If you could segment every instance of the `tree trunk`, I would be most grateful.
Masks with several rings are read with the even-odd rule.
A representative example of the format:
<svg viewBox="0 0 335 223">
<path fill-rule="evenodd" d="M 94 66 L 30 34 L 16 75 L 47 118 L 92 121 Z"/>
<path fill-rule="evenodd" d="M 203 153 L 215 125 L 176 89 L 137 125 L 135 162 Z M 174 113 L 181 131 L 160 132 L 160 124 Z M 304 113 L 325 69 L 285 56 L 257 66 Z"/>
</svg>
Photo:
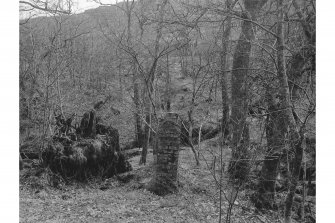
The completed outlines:
<svg viewBox="0 0 335 223">
<path fill-rule="evenodd" d="M 267 1 L 265 0 L 245 0 L 244 3 L 246 11 L 242 12 L 242 29 L 235 51 L 233 58 L 232 81 L 232 114 L 230 119 L 232 123 L 232 140 L 231 144 L 232 148 L 232 157 L 230 161 L 228 171 L 230 180 L 229 181 L 231 189 L 228 196 L 230 207 L 227 213 L 227 220 L 230 219 L 230 213 L 238 193 L 238 187 L 246 181 L 250 169 L 248 149 L 249 141 L 249 128 L 246 120 L 248 109 L 248 83 L 247 78 L 251 49 L 251 42 L 254 38 L 254 33 L 251 21 Z"/>
<path fill-rule="evenodd" d="M 289 83 L 289 88 L 291 93 L 292 91 L 292 100 L 293 102 L 298 100 L 299 98 L 298 96 L 299 88 L 297 85 L 298 81 L 301 79 L 302 73 L 301 75 L 301 71 L 303 68 L 305 63 L 304 59 L 300 53 L 302 52 L 299 52 L 295 54 L 292 57 L 290 65 L 288 72 L 288 74 L 291 80 Z"/>
<path fill-rule="evenodd" d="M 169 55 L 166 56 L 167 70 L 167 77 L 165 78 L 167 78 L 166 82 L 167 80 L 166 89 L 166 108 L 167 112 L 170 112 L 171 110 L 171 79 L 169 69 Z"/>
<path fill-rule="evenodd" d="M 284 25 L 283 27 L 284 19 L 283 0 L 277 0 L 277 6 L 279 10 L 277 30 L 277 55 L 278 75 L 281 87 L 281 110 L 283 111 L 284 119 L 286 120 L 283 124 L 283 134 L 286 134 L 288 132 L 289 139 L 290 149 L 293 149 L 295 153 L 295 157 L 293 166 L 293 170 L 289 187 L 289 192 L 286 198 L 285 205 L 285 223 L 291 223 L 291 215 L 293 199 L 297 184 L 299 176 L 300 168 L 302 161 L 303 150 L 302 147 L 303 135 L 302 128 L 300 132 L 298 131 L 296 122 L 294 118 L 292 108 L 292 104 L 290 99 L 290 95 L 287 75 L 286 71 L 286 67 L 284 51 Z"/>
<path fill-rule="evenodd" d="M 138 84 L 135 79 L 134 88 L 134 96 L 135 110 L 136 110 L 134 115 L 135 117 L 135 123 L 136 137 L 136 141 L 137 147 L 143 147 L 143 135 L 141 122 L 140 111 L 140 103 L 139 88 L 139 84 Z"/>
<path fill-rule="evenodd" d="M 285 120 L 279 106 L 280 105 L 275 102 L 273 94 L 269 92 L 267 96 L 269 105 L 268 112 L 269 114 L 267 118 L 266 130 L 267 142 L 267 152 L 265 156 L 264 161 L 262 168 L 260 180 L 259 185 L 259 189 L 257 197 L 256 207 L 259 209 L 265 208 L 266 209 L 276 209 L 275 198 L 275 190 L 276 180 L 278 173 L 278 168 L 282 151 L 285 145 L 285 135 L 282 129 L 282 124 Z"/>
<path fill-rule="evenodd" d="M 291 178 L 289 187 L 289 191 L 286 198 L 285 205 L 285 223 L 290 223 L 292 222 L 291 217 L 292 210 L 293 200 L 298 183 L 300 172 L 303 156 L 304 136 L 305 135 L 301 134 L 299 142 L 296 144 L 294 149 L 295 155 L 293 170 L 293 172 Z"/>
<path fill-rule="evenodd" d="M 141 123 L 140 110 L 140 103 L 139 90 L 138 75 L 136 67 L 136 62 L 132 59 L 131 64 L 133 71 L 133 83 L 135 111 L 134 117 L 135 121 L 136 139 L 136 146 L 139 147 L 143 147 L 143 135 Z M 127 26 L 127 44 L 132 47 L 132 36 L 131 29 L 132 13 L 134 2 L 135 1 L 131 1 L 127 0 L 126 3 Z M 122 95 L 122 84 L 121 75 L 120 77 L 120 87 L 121 97 Z M 120 59 L 119 70 L 119 75 L 121 72 L 121 61 Z"/>
<path fill-rule="evenodd" d="M 149 147 L 150 137 L 151 114 L 151 103 L 153 88 L 153 83 L 155 76 L 155 72 L 157 64 L 157 61 L 155 60 L 154 64 L 153 64 L 149 73 L 149 79 L 145 84 L 150 86 L 147 86 L 147 93 L 144 97 L 145 105 L 145 123 L 143 139 L 142 150 L 141 156 L 139 164 L 146 164 L 146 161 L 147 151 Z"/>
<path fill-rule="evenodd" d="M 285 222 L 291 222 L 291 211 L 294 195 L 299 177 L 299 173 L 303 155 L 302 145 L 304 136 L 301 130 L 298 134 L 297 125 L 292 109 L 292 104 L 290 92 L 292 92 L 292 100 L 296 100 L 298 95 L 298 89 L 293 82 L 289 83 L 286 71 L 286 66 L 284 51 L 283 2 L 283 0 L 278 0 L 277 3 L 278 10 L 277 43 L 277 56 L 278 78 L 280 82 L 280 96 L 281 94 L 280 102 L 276 110 L 280 111 L 277 121 L 273 119 L 273 121 L 279 123 L 274 127 L 276 128 L 277 136 L 267 132 L 268 138 L 269 149 L 271 149 L 271 145 L 276 140 L 278 145 L 274 155 L 275 162 L 269 163 L 266 158 L 263 165 L 261 182 L 260 183 L 261 187 L 259 193 L 259 198 L 263 197 L 267 204 L 272 203 L 273 197 L 265 196 L 265 192 L 269 193 L 273 190 L 275 181 L 272 179 L 277 175 L 278 167 L 279 166 L 274 164 L 280 161 L 277 158 L 282 150 L 279 149 L 284 147 L 285 135 L 289 132 L 289 141 L 291 150 L 294 150 L 295 155 L 292 174 L 290 178 L 289 191 L 288 195 L 286 199 Z M 294 82 L 301 78 L 301 71 L 306 62 L 299 52 L 292 57 L 290 69 L 288 71 L 291 78 Z M 313 43 L 313 35 L 309 35 L 310 31 L 306 25 L 307 24 L 302 24 L 306 35 L 307 40 L 311 43 Z M 303 19 L 301 15 L 299 15 L 299 9 L 295 1 L 292 3 L 298 12 L 298 16 Z M 266 174 L 268 177 L 272 183 L 266 181 Z"/>
<path fill-rule="evenodd" d="M 247 140 L 242 138 L 243 133 L 246 126 L 247 105 L 247 76 L 249 65 L 249 59 L 251 50 L 251 46 L 250 41 L 254 38 L 253 35 L 252 25 L 251 22 L 243 20 L 242 25 L 242 31 L 239 38 L 234 55 L 233 61 L 232 82 L 232 113 L 231 118 L 233 125 L 232 152 L 232 159 L 230 165 L 229 172 L 232 179 L 238 179 L 243 180 L 244 177 L 238 176 L 241 171 L 236 168 L 239 166 L 243 166 L 248 164 L 242 164 L 241 158 L 246 154 Z M 248 19 L 248 16 L 246 12 L 243 13 L 243 18 Z"/>
<path fill-rule="evenodd" d="M 123 89 L 122 74 L 121 69 L 122 71 L 122 57 L 118 55 L 118 50 L 116 50 L 116 57 L 119 58 L 118 70 L 119 86 L 119 98 L 121 103 L 123 100 Z M 133 75 L 135 75 L 134 73 Z M 107 84 L 107 81 L 106 82 Z"/>
<path fill-rule="evenodd" d="M 225 138 L 228 136 L 229 132 L 228 124 L 229 122 L 229 107 L 228 86 L 228 72 L 226 71 L 228 67 L 228 41 L 230 36 L 231 30 L 231 18 L 229 15 L 226 20 L 226 24 L 224 21 L 222 24 L 222 33 L 223 31 L 222 40 L 221 62 L 221 73 L 222 71 L 221 80 L 221 89 L 223 109 L 222 112 L 222 128 L 223 134 Z M 228 5 L 226 7 L 228 11 L 231 7 L 231 1 L 227 0 L 226 4 Z"/>
<path fill-rule="evenodd" d="M 146 122 L 144 130 L 145 133 L 143 139 L 142 151 L 140 160 L 139 165 L 144 164 L 145 166 L 146 162 L 147 153 L 150 143 L 150 126 L 149 126 L 151 123 L 151 105 L 149 104 L 147 108 L 145 120 L 146 120 Z"/>
<path fill-rule="evenodd" d="M 192 151 L 195 157 L 197 167 L 198 166 L 200 165 L 199 158 L 194 146 L 193 139 L 193 125 L 194 125 L 192 116 L 193 112 L 194 97 L 193 99 L 192 97 L 192 108 L 188 111 L 189 125 L 189 129 L 188 134 L 189 132 L 188 139 L 189 143 Z M 201 134 L 201 130 L 200 128 L 199 134 Z"/>
</svg>

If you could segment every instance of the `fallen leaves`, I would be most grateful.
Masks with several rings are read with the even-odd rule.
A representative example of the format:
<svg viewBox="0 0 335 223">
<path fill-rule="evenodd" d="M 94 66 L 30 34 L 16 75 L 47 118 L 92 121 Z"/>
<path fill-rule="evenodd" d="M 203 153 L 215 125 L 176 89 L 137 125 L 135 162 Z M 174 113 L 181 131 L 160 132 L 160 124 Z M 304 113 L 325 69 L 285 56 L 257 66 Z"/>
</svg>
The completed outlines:
<svg viewBox="0 0 335 223">
<path fill-rule="evenodd" d="M 183 159 L 189 159 L 193 156 L 184 156 L 181 154 L 181 165 L 179 173 L 180 188 L 178 193 L 160 197 L 140 187 L 141 183 L 144 184 L 149 181 L 153 174 L 149 165 L 139 167 L 132 173 L 137 175 L 129 182 L 125 184 L 118 182 L 116 178 L 109 179 L 101 183 L 97 183 L 89 185 L 77 185 L 67 186 L 62 190 L 47 188 L 41 189 L 36 193 L 36 189 L 32 190 L 27 187 L 23 186 L 20 191 L 20 222 L 29 222 L 34 223 L 43 222 L 107 222 L 105 223 L 114 222 L 119 223 L 130 222 L 136 223 L 145 222 L 195 222 L 218 222 L 219 216 L 219 210 L 218 190 L 210 174 L 204 165 L 195 168 L 190 162 L 183 162 Z M 258 218 L 253 216 L 256 214 L 244 210 L 239 207 L 246 206 L 250 206 L 248 199 L 244 198 L 244 193 L 242 193 L 236 202 L 237 206 L 233 209 L 232 218 L 236 222 L 260 222 L 267 219 L 271 219 L 267 222 L 275 222 L 275 218 Z M 227 208 L 227 203 L 223 197 L 222 205 L 223 221 Z M 134 157 L 132 162 L 138 162 L 138 157 Z M 148 155 L 148 163 L 152 159 L 152 155 Z M 99 189 L 103 186 L 107 188 L 104 190 Z M 182 152 L 189 153 L 188 149 Z"/>
</svg>

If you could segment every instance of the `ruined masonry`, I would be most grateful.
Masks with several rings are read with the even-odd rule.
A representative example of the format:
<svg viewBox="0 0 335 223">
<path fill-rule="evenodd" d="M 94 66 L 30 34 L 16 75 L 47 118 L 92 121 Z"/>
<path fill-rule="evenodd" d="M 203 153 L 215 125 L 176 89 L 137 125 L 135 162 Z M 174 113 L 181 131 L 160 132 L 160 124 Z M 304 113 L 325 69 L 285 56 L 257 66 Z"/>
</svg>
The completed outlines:
<svg viewBox="0 0 335 223">
<path fill-rule="evenodd" d="M 157 136 L 158 138 L 158 142 L 156 150 L 157 154 L 155 166 L 155 173 L 154 177 L 148 186 L 148 190 L 158 195 L 165 195 L 173 192 L 177 190 L 177 183 L 178 161 L 179 152 L 180 144 L 180 134 L 181 130 L 179 121 L 177 113 L 167 113 L 165 117 L 160 122 Z"/>
</svg>

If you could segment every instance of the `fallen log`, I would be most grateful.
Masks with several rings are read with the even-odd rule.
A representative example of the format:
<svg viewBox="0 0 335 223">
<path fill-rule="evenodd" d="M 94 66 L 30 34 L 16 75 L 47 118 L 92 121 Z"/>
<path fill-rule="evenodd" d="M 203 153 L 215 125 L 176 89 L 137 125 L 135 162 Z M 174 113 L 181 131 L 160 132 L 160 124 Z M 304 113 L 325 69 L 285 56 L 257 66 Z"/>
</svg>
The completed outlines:
<svg viewBox="0 0 335 223">
<path fill-rule="evenodd" d="M 126 154 L 127 158 L 131 158 L 135 156 L 141 155 L 141 150 L 143 149 L 139 148 L 132 148 L 134 149 L 125 150 L 124 153 Z"/>
<path fill-rule="evenodd" d="M 123 151 L 130 150 L 135 148 L 139 148 L 140 146 L 139 142 L 135 141 L 131 141 L 127 143 L 120 149 Z"/>
<path fill-rule="evenodd" d="M 221 129 L 222 128 L 218 127 L 210 130 L 208 128 L 208 130 L 203 136 L 202 134 L 201 141 L 211 139 L 215 137 L 220 133 Z"/>
<path fill-rule="evenodd" d="M 219 125 L 215 127 L 215 128 L 211 126 L 203 126 L 201 129 L 201 141 L 207 140 L 215 137 L 219 134 L 221 130 L 221 126 Z M 189 132 L 188 128 L 189 128 L 187 123 L 183 125 L 182 124 L 181 133 L 181 145 L 188 146 L 192 145 L 191 144 L 189 137 Z M 193 145 L 197 145 L 199 141 L 199 137 L 200 127 L 195 127 L 197 128 L 193 128 L 192 133 L 192 143 Z"/>
</svg>

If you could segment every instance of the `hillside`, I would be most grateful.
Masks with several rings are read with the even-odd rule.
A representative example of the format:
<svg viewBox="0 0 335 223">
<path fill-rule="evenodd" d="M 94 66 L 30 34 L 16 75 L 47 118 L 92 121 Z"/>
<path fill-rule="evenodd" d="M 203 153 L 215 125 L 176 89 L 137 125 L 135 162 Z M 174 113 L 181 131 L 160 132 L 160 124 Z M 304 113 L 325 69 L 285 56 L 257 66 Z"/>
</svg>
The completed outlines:
<svg viewBox="0 0 335 223">
<path fill-rule="evenodd" d="M 21 68 L 25 69 L 27 63 L 26 72 L 32 72 L 28 65 L 32 59 L 31 31 L 35 39 L 34 52 L 34 57 L 45 57 L 46 53 L 55 48 L 50 48 L 50 38 L 57 33 L 57 26 L 63 33 L 60 38 L 67 39 L 75 38 L 64 47 L 70 47 L 53 52 L 52 58 L 65 53 L 64 61 L 59 62 L 63 69 L 59 80 L 62 94 L 62 108 L 65 114 L 69 115 L 76 111 L 78 116 L 75 121 L 79 121 L 82 114 L 97 101 L 102 100 L 108 95 L 112 95 L 112 99 L 100 114 L 105 121 L 119 129 L 121 137 L 121 145 L 132 139 L 133 125 L 124 125 L 123 120 L 130 120 L 134 111 L 132 99 L 133 91 L 129 74 L 129 65 L 125 61 L 127 56 L 123 51 L 117 50 L 115 45 L 111 45 L 101 29 L 105 30 L 107 23 L 109 28 L 117 32 L 126 25 L 126 17 L 119 7 L 123 5 L 117 7 L 105 6 L 87 10 L 82 13 L 69 16 L 39 17 L 31 19 L 28 24 L 20 27 L 20 39 L 21 45 L 20 50 L 22 61 Z M 200 84 L 195 79 L 183 72 L 180 55 L 176 52 L 169 57 L 169 66 L 172 89 L 171 101 L 173 109 L 186 117 L 186 112 L 190 105 L 189 103 L 192 92 Z M 221 102 L 219 86 L 215 84 L 218 80 L 213 80 L 211 88 L 203 88 L 197 96 L 200 112 L 207 104 L 206 99 L 215 95 L 215 103 L 211 106 L 212 120 L 217 121 L 220 117 L 216 114 L 220 114 L 220 107 L 215 105 Z M 205 48 L 209 53 L 212 47 L 210 42 L 213 36 L 209 35 L 198 40 L 197 50 L 201 52 Z M 157 84 L 163 86 L 166 66 L 164 59 L 159 63 Z M 153 26 L 148 25 L 143 38 L 146 42 L 154 38 Z M 139 29 L 137 25 L 137 18 L 133 17 L 133 36 L 138 36 Z M 52 69 L 60 66 L 55 64 L 47 68 L 45 63 L 39 63 L 40 69 Z M 163 97 L 164 91 L 157 90 L 155 100 L 160 101 Z M 186 59 L 190 65 L 197 66 L 190 54 Z M 107 108 L 112 107 L 120 111 L 120 115 L 116 116 Z M 208 26 L 204 24 L 202 34 L 210 34 Z M 144 57 L 149 56 L 150 50 L 144 54 Z M 39 88 L 43 88 L 43 84 L 37 83 Z M 67 63 L 71 63 L 71 69 L 68 69 Z M 86 91 L 82 92 L 83 87 L 87 85 Z M 75 59 L 67 59 L 70 55 Z M 106 35 L 113 35 L 106 31 Z M 120 87 L 120 80 L 124 86 Z M 154 4 L 152 1 L 147 4 Z M 205 78 L 209 80 L 209 76 Z"/>
</svg>

